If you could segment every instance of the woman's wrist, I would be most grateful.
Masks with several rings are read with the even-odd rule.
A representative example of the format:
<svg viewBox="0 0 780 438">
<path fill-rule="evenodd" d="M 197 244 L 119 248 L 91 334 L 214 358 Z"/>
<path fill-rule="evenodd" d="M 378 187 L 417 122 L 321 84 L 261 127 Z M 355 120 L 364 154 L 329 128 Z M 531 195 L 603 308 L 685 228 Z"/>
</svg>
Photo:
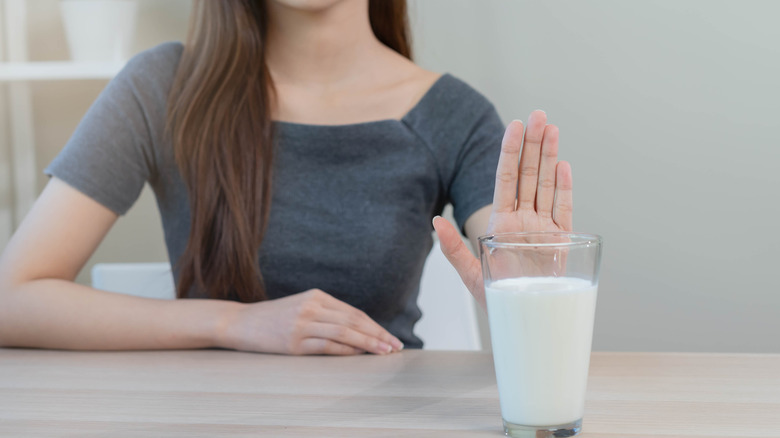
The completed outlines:
<svg viewBox="0 0 780 438">
<path fill-rule="evenodd" d="M 238 318 L 238 315 L 247 304 L 232 301 L 220 300 L 211 300 L 214 305 L 215 310 L 213 314 L 210 331 L 210 342 L 214 347 L 232 349 L 236 349 L 236 343 L 234 338 L 231 334 L 231 330 Z"/>
</svg>

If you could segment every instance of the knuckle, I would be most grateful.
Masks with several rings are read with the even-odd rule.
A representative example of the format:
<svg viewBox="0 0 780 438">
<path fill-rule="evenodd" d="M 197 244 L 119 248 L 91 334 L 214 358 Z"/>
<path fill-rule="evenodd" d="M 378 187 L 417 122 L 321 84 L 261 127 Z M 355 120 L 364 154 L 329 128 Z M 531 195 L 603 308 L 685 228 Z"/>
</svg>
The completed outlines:
<svg viewBox="0 0 780 438">
<path fill-rule="evenodd" d="M 520 174 L 524 176 L 533 176 L 537 175 L 538 171 L 538 166 L 530 165 L 524 165 L 526 166 L 522 166 L 520 170 Z"/>
<path fill-rule="evenodd" d="M 546 178 L 542 179 L 539 183 L 539 188 L 544 189 L 553 189 L 555 188 L 555 184 L 554 180 Z"/>
<path fill-rule="evenodd" d="M 333 296 L 326 292 L 320 289 L 316 289 L 316 297 L 318 302 L 325 303 L 331 301 L 335 299 Z"/>
<path fill-rule="evenodd" d="M 362 318 L 360 314 L 356 312 L 357 313 L 351 313 L 351 314 L 347 316 L 346 323 L 348 327 L 355 329 L 359 328 L 361 326 Z"/>
<path fill-rule="evenodd" d="M 288 352 L 292 355 L 300 355 L 304 354 L 303 346 L 302 346 L 301 342 L 297 339 L 293 338 L 288 341 L 287 348 Z"/>
<path fill-rule="evenodd" d="M 299 334 L 304 333 L 306 328 L 309 323 L 307 319 L 303 318 L 298 318 L 293 321 L 292 325 L 291 332 L 294 336 L 298 336 Z"/>
<path fill-rule="evenodd" d="M 347 355 L 351 353 L 352 349 L 345 345 L 336 342 L 325 340 L 323 347 L 322 352 L 331 355 Z"/>
<path fill-rule="evenodd" d="M 318 311 L 319 307 L 315 302 L 309 301 L 305 301 L 299 306 L 298 313 L 298 318 L 301 319 L 309 320 L 314 318 Z"/>
<path fill-rule="evenodd" d="M 528 129 L 525 136 L 525 142 L 526 146 L 534 146 L 538 147 L 542 143 L 543 139 L 543 131 L 537 131 L 533 129 Z"/>
<path fill-rule="evenodd" d="M 343 356 L 355 354 L 356 350 L 356 349 L 353 348 L 345 345 L 334 344 L 331 350 L 331 354 L 336 355 L 343 355 Z"/>
<path fill-rule="evenodd" d="M 496 180 L 502 183 L 511 183 L 516 182 L 517 178 L 515 174 L 511 172 L 501 171 L 500 171 L 496 173 Z"/>
<path fill-rule="evenodd" d="M 317 352 L 319 353 L 332 355 L 336 355 L 337 353 L 338 347 L 337 349 L 337 344 L 331 341 L 325 340 L 322 342 L 321 349 Z"/>
<path fill-rule="evenodd" d="M 521 148 L 520 143 L 515 141 L 506 141 L 502 143 L 500 152 L 503 154 L 515 154 L 519 152 Z"/>
</svg>

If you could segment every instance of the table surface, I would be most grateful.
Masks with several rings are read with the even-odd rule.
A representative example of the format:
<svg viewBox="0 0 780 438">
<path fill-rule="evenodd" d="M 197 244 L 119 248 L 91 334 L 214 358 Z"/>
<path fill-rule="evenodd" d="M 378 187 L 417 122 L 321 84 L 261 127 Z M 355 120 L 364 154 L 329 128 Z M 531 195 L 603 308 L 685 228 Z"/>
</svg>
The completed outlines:
<svg viewBox="0 0 780 438">
<path fill-rule="evenodd" d="M 154 352 L 76 352 L 15 349 L 0 349 L 0 436 L 157 437 L 208 436 L 461 437 L 503 437 L 492 359 L 488 353 L 466 352 L 406 351 L 388 356 L 322 357 L 291 357 L 216 350 Z M 591 365 L 582 437 L 780 437 L 780 355 L 657 353 L 593 353 Z"/>
</svg>

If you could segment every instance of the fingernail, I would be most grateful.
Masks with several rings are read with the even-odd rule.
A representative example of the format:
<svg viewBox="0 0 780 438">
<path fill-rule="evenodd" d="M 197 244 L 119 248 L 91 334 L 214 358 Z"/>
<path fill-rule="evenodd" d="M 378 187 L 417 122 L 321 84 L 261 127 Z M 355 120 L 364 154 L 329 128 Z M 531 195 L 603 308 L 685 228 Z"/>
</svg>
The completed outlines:
<svg viewBox="0 0 780 438">
<path fill-rule="evenodd" d="M 440 218 L 441 217 L 440 215 L 436 215 L 432 220 L 432 224 L 435 228 L 435 223 L 436 219 Z"/>
<path fill-rule="evenodd" d="M 392 352 L 392 346 L 383 342 L 379 342 L 378 349 L 377 349 L 379 354 L 386 354 Z"/>
<path fill-rule="evenodd" d="M 395 350 L 399 351 L 403 349 L 404 348 L 404 344 L 399 340 L 395 339 L 392 343 L 395 349 Z"/>
</svg>

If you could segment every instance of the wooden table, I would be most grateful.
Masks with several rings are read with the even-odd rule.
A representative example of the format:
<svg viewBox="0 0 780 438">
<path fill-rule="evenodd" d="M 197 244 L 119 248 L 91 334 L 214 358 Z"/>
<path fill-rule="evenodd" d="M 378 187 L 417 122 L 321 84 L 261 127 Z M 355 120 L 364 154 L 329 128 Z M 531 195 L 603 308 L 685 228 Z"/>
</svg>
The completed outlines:
<svg viewBox="0 0 780 438">
<path fill-rule="evenodd" d="M 161 352 L 76 352 L 0 349 L 0 436 L 157 437 L 209 436 L 458 437 L 502 437 L 498 397 L 489 353 L 408 351 L 388 356 L 328 357 L 289 357 L 214 350 Z M 780 355 L 613 353 L 593 354 L 582 437 L 780 437 Z"/>
</svg>

